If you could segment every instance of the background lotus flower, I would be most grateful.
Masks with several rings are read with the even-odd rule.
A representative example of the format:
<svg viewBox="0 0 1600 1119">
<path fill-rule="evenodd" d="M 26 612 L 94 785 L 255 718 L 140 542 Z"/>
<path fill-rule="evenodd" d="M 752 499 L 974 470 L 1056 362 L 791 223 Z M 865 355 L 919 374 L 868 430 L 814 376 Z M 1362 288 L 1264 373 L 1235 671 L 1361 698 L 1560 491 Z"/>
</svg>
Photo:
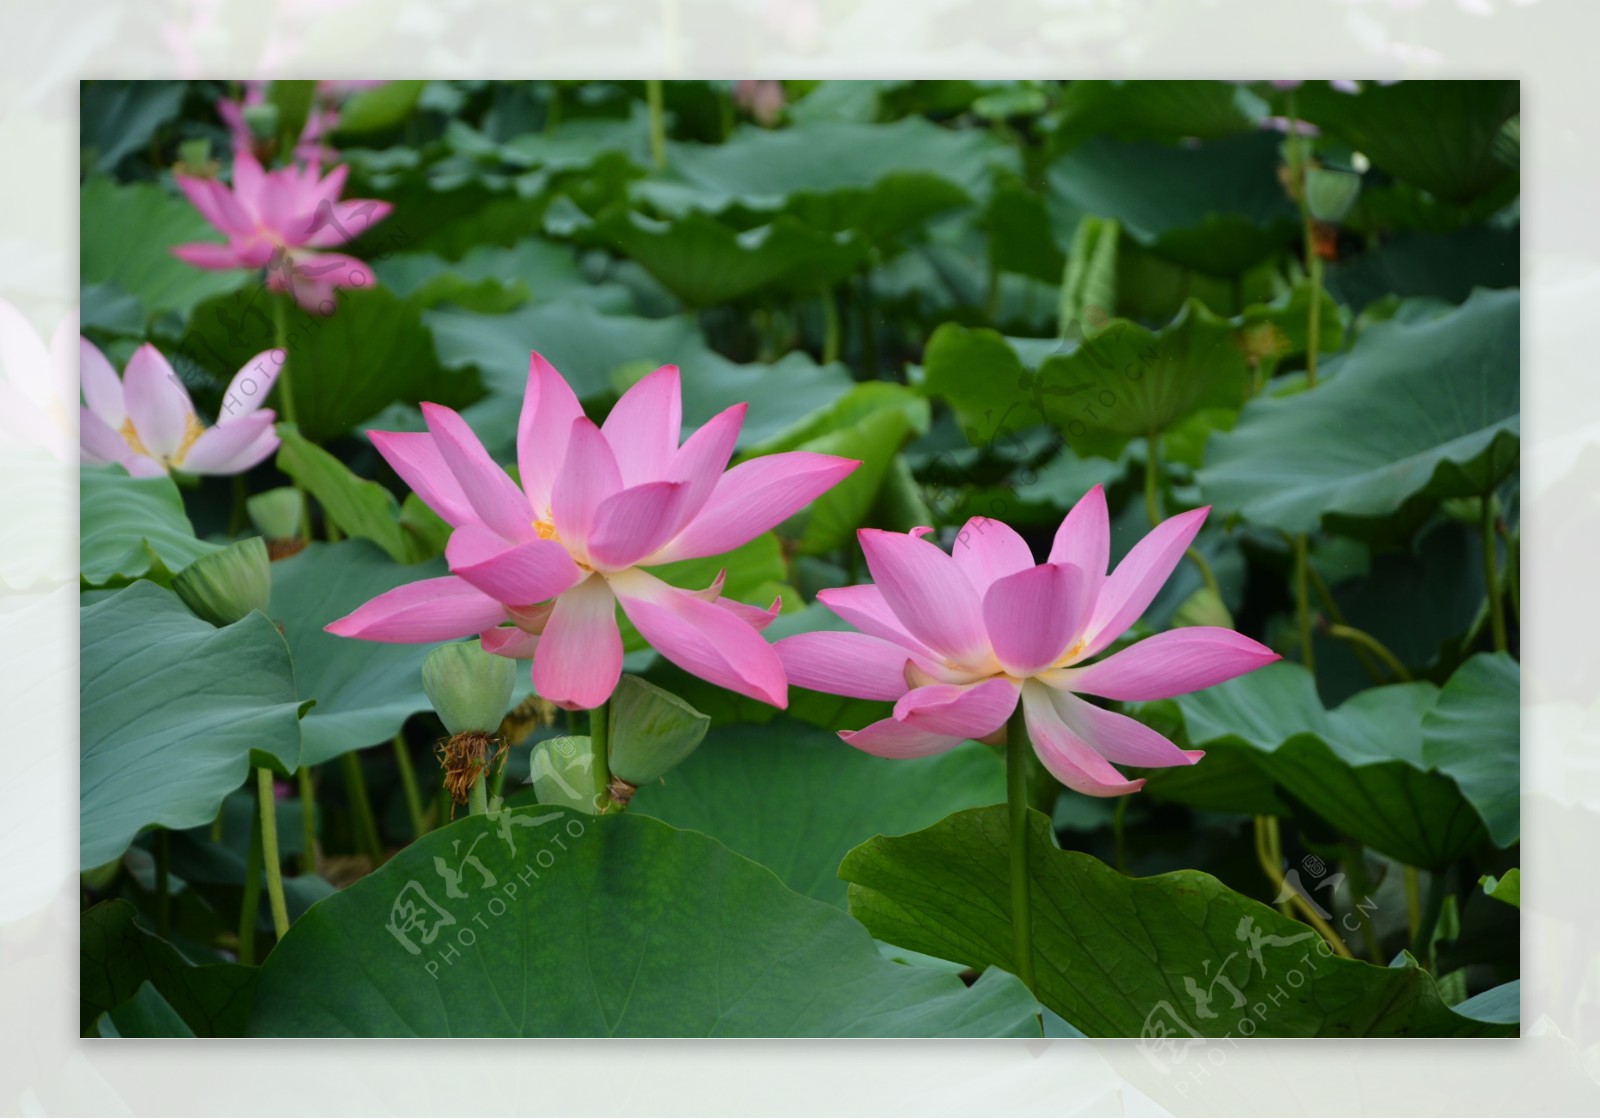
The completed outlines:
<svg viewBox="0 0 1600 1119">
<path fill-rule="evenodd" d="M 80 442 L 82 462 L 122 464 L 134 476 L 153 476 L 177 469 L 201 475 L 231 475 L 250 469 L 275 451 L 279 443 L 274 427 L 275 412 L 258 406 L 266 399 L 279 364 L 276 351 L 265 351 L 250 359 L 235 375 L 224 394 L 224 415 L 209 429 L 199 421 L 189 395 L 163 355 L 148 343 L 136 350 L 120 380 L 107 358 L 88 339 L 80 339 L 80 375 L 85 406 L 80 409 Z"/>
<path fill-rule="evenodd" d="M 52 334 L 48 347 L 21 312 L 8 302 L 0 298 L 0 433 L 6 446 L 43 448 L 60 462 L 71 462 L 73 441 L 69 407 L 73 397 L 73 351 L 70 339 L 77 334 L 78 315 L 74 312 L 63 319 Z"/>
<path fill-rule="evenodd" d="M 1092 705 L 1079 694 L 1132 701 L 1166 698 L 1217 684 L 1280 658 L 1243 634 L 1216 627 L 1183 628 L 1152 636 L 1094 664 L 1083 663 L 1107 647 L 1142 615 L 1187 549 L 1209 510 L 1204 508 L 1172 517 L 1153 528 L 1108 576 L 1110 529 L 1103 489 L 1096 485 L 1060 525 L 1047 563 L 1036 565 L 1027 543 L 1006 524 L 982 517 L 967 522 L 950 555 L 921 537 L 927 528 L 904 534 L 863 528 L 859 537 L 875 584 L 823 590 L 817 598 L 861 632 L 806 632 L 775 643 L 792 684 L 834 694 L 897 702 L 892 716 L 840 737 L 870 754 L 901 758 L 935 754 L 1001 730 L 1021 700 L 1032 746 L 1047 769 L 1066 786 L 1090 795 L 1109 796 L 1137 791 L 1144 781 L 1126 779 L 1111 763 L 1147 767 L 1194 764 L 1202 752 L 1181 750 L 1165 737 L 1132 718 Z"/>
<path fill-rule="evenodd" d="M 217 180 L 177 176 L 179 186 L 205 219 L 228 237 L 227 243 L 200 242 L 173 246 L 173 254 L 196 267 L 212 270 L 268 268 L 267 285 L 273 291 L 289 291 L 306 310 L 331 311 L 334 290 L 343 286 L 369 286 L 376 281 L 367 263 L 345 254 L 314 251 L 344 244 L 389 214 L 392 208 L 388 202 L 360 199 L 340 200 L 349 165 L 340 165 L 323 177 L 316 162 L 265 171 L 247 146 L 236 150 L 231 188 Z"/>
<path fill-rule="evenodd" d="M 713 417 L 680 446 L 681 398 L 678 368 L 665 365 L 625 392 L 601 427 L 588 420 L 569 385 L 541 356 L 533 354 L 516 442 L 521 487 L 491 460 L 460 415 L 447 408 L 424 403 L 425 433 L 371 432 L 374 445 L 420 497 L 455 528 L 445 554 L 453 575 L 397 587 L 327 627 L 332 633 L 378 641 L 423 642 L 454 639 L 480 632 L 486 650 L 510 657 L 533 657 L 533 683 L 541 695 L 567 708 L 594 708 L 608 700 L 620 676 L 623 652 L 615 611 L 618 602 L 643 636 L 668 660 L 713 683 L 783 708 L 788 688 L 776 652 L 757 633 L 776 613 L 720 598 L 721 577 L 700 593 L 669 586 L 643 568 L 732 550 L 777 525 L 858 467 L 858 461 L 796 451 L 757 458 L 726 471 L 747 406 L 738 404 Z"/>
</svg>

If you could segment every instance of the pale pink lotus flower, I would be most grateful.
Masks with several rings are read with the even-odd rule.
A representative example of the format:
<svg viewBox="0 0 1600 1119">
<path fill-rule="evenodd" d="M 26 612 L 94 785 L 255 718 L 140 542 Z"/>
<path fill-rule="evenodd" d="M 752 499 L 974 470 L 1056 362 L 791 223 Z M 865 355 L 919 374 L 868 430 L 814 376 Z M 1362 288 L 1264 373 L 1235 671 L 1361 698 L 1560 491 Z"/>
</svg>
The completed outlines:
<svg viewBox="0 0 1600 1119">
<path fill-rule="evenodd" d="M 771 127 L 780 117 L 786 103 L 786 96 L 783 82 L 776 80 L 741 80 L 736 82 L 732 96 L 734 103 L 750 115 L 764 127 Z"/>
<path fill-rule="evenodd" d="M 6 447 L 40 447 L 62 464 L 73 461 L 73 443 L 70 407 L 75 394 L 73 387 L 75 355 L 71 340 L 79 330 L 76 310 L 64 317 L 52 334 L 48 347 L 25 316 L 10 303 L 0 298 L 0 434 Z"/>
<path fill-rule="evenodd" d="M 281 363 L 281 352 L 270 349 L 254 356 L 235 374 L 224 395 L 224 415 L 209 429 L 200 421 L 185 387 L 163 355 L 147 342 L 134 352 L 121 379 L 103 353 L 86 339 L 80 338 L 80 377 L 85 406 L 80 409 L 80 454 L 85 463 L 118 463 L 134 476 L 155 476 L 174 470 L 201 475 L 235 475 L 251 468 L 272 454 L 280 443 L 274 428 L 275 412 L 258 407 L 265 400 Z"/>
<path fill-rule="evenodd" d="M 425 433 L 370 432 L 374 445 L 408 485 L 454 529 L 445 554 L 452 575 L 400 586 L 325 628 L 338 635 L 386 642 L 435 642 L 479 634 L 490 653 L 533 660 L 532 679 L 538 694 L 568 709 L 596 708 L 610 697 L 621 675 L 623 647 L 615 612 L 618 603 L 642 636 L 669 661 L 709 682 L 780 707 L 787 705 L 787 684 L 777 655 L 759 633 L 780 607 L 765 610 L 721 598 L 722 575 L 702 592 L 677 589 L 644 570 L 651 566 L 728 552 L 776 526 L 856 469 L 860 462 L 824 454 L 789 452 L 754 458 L 725 472 L 747 407 L 742 402 L 716 415 L 679 446 L 682 401 L 677 367 L 660 367 L 626 391 L 600 427 L 587 418 L 569 384 L 539 354 L 533 354 L 517 435 L 518 485 L 489 456 L 463 419 L 451 409 L 424 403 Z"/>
<path fill-rule="evenodd" d="M 274 291 L 289 291 L 306 310 L 332 314 L 334 290 L 340 287 L 366 287 L 376 282 L 368 264 L 345 254 L 315 251 L 346 243 L 389 214 L 393 207 L 385 201 L 358 199 L 340 200 L 349 165 L 340 165 L 323 177 L 315 160 L 304 166 L 295 164 L 267 172 L 247 146 L 235 151 L 232 189 L 217 180 L 177 176 L 178 185 L 204 218 L 229 238 L 226 243 L 201 242 L 174 246 L 172 253 L 188 263 L 207 270 L 267 268 L 267 286 Z"/>
<path fill-rule="evenodd" d="M 324 139 L 336 129 L 339 117 L 338 103 L 352 94 L 386 84 L 383 80 L 323 80 L 316 83 L 316 98 L 294 148 L 293 157 L 302 161 L 331 163 L 338 159 L 338 152 Z M 256 137 L 246 120 L 245 110 L 266 103 L 268 81 L 247 80 L 242 82 L 242 94 L 239 100 L 222 99 L 217 102 L 217 112 L 229 129 L 234 148 L 255 149 Z"/>
<path fill-rule="evenodd" d="M 791 684 L 839 695 L 896 702 L 892 716 L 840 737 L 868 753 L 891 758 L 921 757 L 949 750 L 967 739 L 986 739 L 1005 727 L 1020 699 L 1033 748 L 1044 765 L 1063 785 L 1092 796 L 1114 796 L 1137 791 L 1145 781 L 1128 779 L 1112 765 L 1159 767 L 1194 764 L 1204 752 L 1183 750 L 1136 719 L 1092 705 L 1080 694 L 1133 702 L 1166 698 L 1214 685 L 1279 659 L 1270 649 L 1232 630 L 1214 627 L 1181 628 L 1152 636 L 1095 663 L 1087 664 L 1140 618 L 1181 559 L 1209 511 L 1205 507 L 1167 519 L 1146 535 L 1108 576 L 1110 529 L 1103 489 L 1098 485 L 1077 503 L 1058 529 L 1048 561 L 1037 565 L 1023 537 L 999 521 L 978 516 L 967 523 L 950 554 L 921 537 L 928 528 L 902 534 L 863 528 L 859 538 L 875 583 L 820 591 L 817 598 L 860 632 L 810 631 L 775 643 Z"/>
</svg>

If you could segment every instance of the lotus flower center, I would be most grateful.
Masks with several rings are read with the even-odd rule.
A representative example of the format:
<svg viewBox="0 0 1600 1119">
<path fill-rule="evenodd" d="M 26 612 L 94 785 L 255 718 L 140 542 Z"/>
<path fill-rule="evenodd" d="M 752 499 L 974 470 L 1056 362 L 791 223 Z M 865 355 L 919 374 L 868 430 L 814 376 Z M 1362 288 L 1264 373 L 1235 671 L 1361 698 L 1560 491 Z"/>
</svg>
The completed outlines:
<svg viewBox="0 0 1600 1119">
<path fill-rule="evenodd" d="M 1082 656 L 1087 644 L 1087 639 L 1078 639 L 1058 660 L 1055 667 L 1064 667 L 1072 663 Z"/>
<path fill-rule="evenodd" d="M 560 541 L 560 536 L 554 524 L 550 521 L 542 519 L 536 519 L 531 524 L 540 540 Z"/>
</svg>

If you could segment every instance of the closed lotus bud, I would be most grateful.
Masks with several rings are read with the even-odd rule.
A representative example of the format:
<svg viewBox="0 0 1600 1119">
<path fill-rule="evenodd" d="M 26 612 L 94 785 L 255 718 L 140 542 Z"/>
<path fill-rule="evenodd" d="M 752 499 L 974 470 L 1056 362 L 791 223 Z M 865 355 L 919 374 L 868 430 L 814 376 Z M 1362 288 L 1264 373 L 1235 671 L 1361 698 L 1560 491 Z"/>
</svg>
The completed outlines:
<svg viewBox="0 0 1600 1119">
<path fill-rule="evenodd" d="M 452 736 L 475 732 L 490 735 L 497 730 L 509 707 L 516 673 L 516 661 L 484 652 L 478 640 L 440 646 L 429 653 L 422 667 L 423 688 L 433 707 Z"/>
<path fill-rule="evenodd" d="M 263 103 L 243 108 L 241 116 L 257 141 L 265 141 L 274 137 L 278 132 L 280 115 L 277 106 L 270 103 Z"/>
<path fill-rule="evenodd" d="M 292 540 L 300 536 L 305 507 L 304 494 L 292 487 L 281 487 L 248 497 L 246 504 L 247 512 L 254 526 L 268 541 Z"/>
<path fill-rule="evenodd" d="M 270 603 L 271 579 L 266 543 L 261 537 L 252 537 L 201 557 L 186 567 L 173 578 L 173 589 L 194 614 L 218 626 L 230 625 L 258 609 L 265 613 Z"/>
<path fill-rule="evenodd" d="M 530 761 L 530 782 L 534 787 L 539 803 L 570 807 L 594 816 L 609 802 L 603 768 L 595 764 L 592 741 L 588 736 L 563 736 L 542 741 L 534 746 Z"/>
<path fill-rule="evenodd" d="M 710 725 L 710 718 L 673 694 L 636 676 L 623 675 L 613 695 L 611 705 L 609 764 L 612 774 L 633 786 L 639 786 L 655 780 L 689 756 L 702 741 Z"/>
<path fill-rule="evenodd" d="M 1353 172 L 1314 167 L 1308 170 L 1306 178 L 1306 201 L 1312 217 L 1321 222 L 1339 223 L 1343 221 L 1355 203 L 1361 189 L 1361 177 Z"/>
</svg>

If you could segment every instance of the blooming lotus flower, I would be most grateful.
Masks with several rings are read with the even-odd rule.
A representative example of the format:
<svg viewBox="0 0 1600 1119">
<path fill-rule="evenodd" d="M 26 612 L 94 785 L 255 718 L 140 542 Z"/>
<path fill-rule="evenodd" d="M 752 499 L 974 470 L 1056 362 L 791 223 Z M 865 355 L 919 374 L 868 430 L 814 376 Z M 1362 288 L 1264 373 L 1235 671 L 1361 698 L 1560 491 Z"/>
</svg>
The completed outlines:
<svg viewBox="0 0 1600 1119">
<path fill-rule="evenodd" d="M 462 418 L 451 409 L 424 403 L 425 433 L 370 432 L 376 448 L 421 498 L 454 528 L 445 553 L 452 575 L 405 585 L 380 596 L 325 628 L 342 636 L 392 642 L 433 642 L 480 634 L 485 649 L 504 656 L 533 659 L 532 678 L 539 695 L 569 709 L 598 707 L 610 697 L 620 676 L 624 651 L 615 612 L 618 603 L 644 638 L 669 661 L 715 684 L 783 708 L 788 687 L 777 654 L 758 632 L 776 613 L 721 598 L 722 575 L 699 593 L 672 587 L 644 569 L 655 565 L 728 552 L 775 526 L 852 472 L 860 463 L 829 455 L 795 451 L 756 458 L 726 471 L 747 405 L 738 404 L 713 417 L 680 446 L 681 397 L 678 368 L 665 365 L 625 392 L 601 427 L 588 420 L 568 383 L 540 355 L 533 354 L 517 435 L 520 487 L 489 456 Z"/>
<path fill-rule="evenodd" d="M 1279 659 L 1271 650 L 1229 629 L 1187 627 L 1152 636 L 1095 663 L 1088 663 L 1140 618 L 1184 554 L 1209 511 L 1206 507 L 1167 519 L 1146 535 L 1108 576 L 1109 522 L 1103 490 L 1098 485 L 1077 503 L 1059 528 L 1047 563 L 1036 565 L 1027 543 L 1007 525 L 981 516 L 968 522 L 950 555 L 921 537 L 928 529 L 901 534 L 863 528 L 858 536 L 875 583 L 820 591 L 817 598 L 861 632 L 806 632 L 775 643 L 792 684 L 839 695 L 895 701 L 893 716 L 841 736 L 849 744 L 880 757 L 905 758 L 935 754 L 1000 731 L 1021 701 L 1030 739 L 1042 763 L 1063 785 L 1093 796 L 1114 796 L 1139 790 L 1144 780 L 1129 780 L 1111 764 L 1152 767 L 1194 764 L 1204 752 L 1183 750 L 1143 723 L 1086 702 L 1081 694 L 1131 702 L 1166 698 L 1217 684 Z"/>
<path fill-rule="evenodd" d="M 340 200 L 349 165 L 340 165 L 323 177 L 316 162 L 265 171 L 247 146 L 235 152 L 232 189 L 217 180 L 177 176 L 179 186 L 205 219 L 228 237 L 227 243 L 200 242 L 173 246 L 172 253 L 186 262 L 207 270 L 268 268 L 267 286 L 273 291 L 289 291 L 305 309 L 331 314 L 335 288 L 370 286 L 375 278 L 367 263 L 345 254 L 314 251 L 343 244 L 392 212 L 390 203 L 363 199 Z"/>
<path fill-rule="evenodd" d="M 82 462 L 119 463 L 134 476 L 155 476 L 176 468 L 192 474 L 227 475 L 241 473 L 262 461 L 278 447 L 274 411 L 258 407 L 267 396 L 279 365 L 276 351 L 263 351 L 238 371 L 224 395 L 224 416 L 209 429 L 199 421 L 188 393 L 164 356 L 148 343 L 136 349 L 121 379 L 101 351 L 86 339 L 80 338 L 80 373 L 85 406 L 80 409 L 80 446 Z"/>
</svg>

